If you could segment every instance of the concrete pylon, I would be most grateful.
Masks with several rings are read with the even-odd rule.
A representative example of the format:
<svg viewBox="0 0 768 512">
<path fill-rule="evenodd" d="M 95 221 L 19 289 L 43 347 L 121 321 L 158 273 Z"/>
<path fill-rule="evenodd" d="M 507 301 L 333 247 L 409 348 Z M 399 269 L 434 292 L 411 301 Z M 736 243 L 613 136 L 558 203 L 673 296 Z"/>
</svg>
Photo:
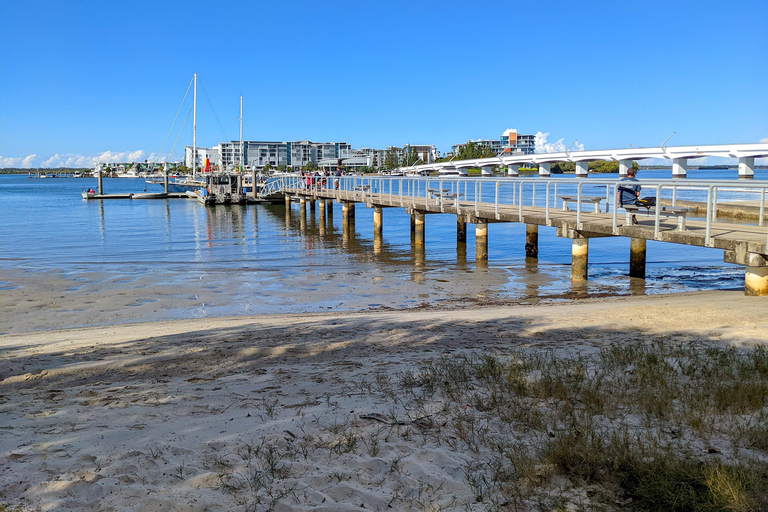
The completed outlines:
<svg viewBox="0 0 768 512">
<path fill-rule="evenodd" d="M 586 281 L 588 278 L 588 260 L 589 238 L 574 238 L 572 241 L 572 272 L 571 281 Z"/>
<path fill-rule="evenodd" d="M 687 178 L 688 162 L 688 158 L 675 158 L 672 162 L 672 178 Z"/>
<path fill-rule="evenodd" d="M 525 250 L 527 258 L 538 258 L 538 225 L 532 224 L 526 224 L 526 237 Z"/>
<path fill-rule="evenodd" d="M 413 238 L 415 245 L 419 246 L 424 246 L 425 242 L 425 216 L 424 212 L 415 211 L 411 214 L 412 220 L 413 232 L 414 236 Z"/>
<path fill-rule="evenodd" d="M 768 266 L 746 266 L 745 273 L 745 294 L 749 296 L 768 296 Z"/>
<path fill-rule="evenodd" d="M 640 278 L 644 279 L 646 275 L 646 251 L 647 243 L 646 239 L 632 238 L 630 245 L 630 266 L 629 273 L 630 277 Z"/>
<path fill-rule="evenodd" d="M 738 177 L 741 179 L 750 179 L 754 178 L 754 157 L 750 157 L 746 158 L 739 158 L 738 171 Z"/>
<path fill-rule="evenodd" d="M 476 261 L 482 261 L 484 262 L 488 260 L 488 224 L 485 222 L 479 222 L 475 224 L 476 244 Z"/>
<path fill-rule="evenodd" d="M 457 216 L 457 243 L 466 243 L 467 237 L 467 233 L 466 222 L 464 218 L 460 216 Z"/>
<path fill-rule="evenodd" d="M 376 206 L 372 209 L 374 210 L 373 214 L 374 234 L 377 235 L 381 235 L 383 232 L 383 208 L 379 206 Z"/>
</svg>

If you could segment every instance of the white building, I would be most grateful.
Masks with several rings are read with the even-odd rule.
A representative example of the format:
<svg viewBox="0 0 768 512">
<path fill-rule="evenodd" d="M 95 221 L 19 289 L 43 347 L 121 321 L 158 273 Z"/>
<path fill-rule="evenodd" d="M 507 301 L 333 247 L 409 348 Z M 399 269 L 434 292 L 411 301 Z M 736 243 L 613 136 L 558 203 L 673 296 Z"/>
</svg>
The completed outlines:
<svg viewBox="0 0 768 512">
<path fill-rule="evenodd" d="M 218 147 L 213 148 L 197 147 L 196 156 L 196 167 L 199 169 L 204 168 L 206 159 L 208 159 L 211 165 L 220 165 L 220 155 Z M 184 165 L 189 168 L 193 168 L 193 146 L 185 146 L 185 158 Z"/>
<path fill-rule="evenodd" d="M 351 156 L 351 146 L 344 142 L 323 142 L 319 143 L 304 140 L 291 142 L 259 141 L 233 141 L 219 144 L 213 148 L 197 147 L 197 168 L 203 167 L 207 157 L 211 164 L 220 165 L 222 169 L 232 169 L 241 162 L 245 167 L 261 169 L 266 166 L 277 167 L 282 165 L 297 169 L 306 166 L 309 162 L 317 163 L 322 160 L 344 158 Z M 186 165 L 192 168 L 192 146 L 186 147 Z"/>
</svg>

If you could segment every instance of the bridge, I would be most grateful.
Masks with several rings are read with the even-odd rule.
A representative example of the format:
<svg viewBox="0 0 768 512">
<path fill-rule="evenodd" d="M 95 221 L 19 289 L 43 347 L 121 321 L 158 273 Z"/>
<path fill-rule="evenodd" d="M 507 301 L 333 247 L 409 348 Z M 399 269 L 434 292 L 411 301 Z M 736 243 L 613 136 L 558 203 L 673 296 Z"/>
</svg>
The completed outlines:
<svg viewBox="0 0 768 512">
<path fill-rule="evenodd" d="M 383 233 L 383 208 L 403 208 L 410 214 L 412 238 L 416 254 L 424 250 L 426 214 L 455 214 L 457 221 L 457 242 L 466 242 L 467 224 L 475 224 L 476 260 L 479 264 L 488 260 L 488 223 L 515 222 L 526 224 L 526 256 L 538 257 L 538 231 L 540 226 L 555 228 L 558 236 L 572 240 L 572 281 L 588 280 L 589 239 L 616 236 L 630 238 L 630 276 L 645 278 L 646 240 L 722 249 L 725 261 L 745 266 L 745 294 L 768 296 L 768 227 L 766 223 L 766 194 L 768 182 L 748 180 L 697 181 L 693 180 L 641 180 L 644 196 L 655 190 L 658 206 L 645 212 L 636 212 L 638 222 L 634 225 L 625 211 L 616 207 L 619 183 L 616 179 L 593 177 L 589 179 L 526 177 L 476 178 L 444 178 L 380 176 L 370 177 L 354 176 L 321 179 L 307 187 L 306 177 L 284 176 L 274 188 L 284 194 L 287 208 L 293 199 L 298 199 L 304 215 L 307 202 L 312 209 L 319 200 L 320 216 L 324 218 L 328 200 L 342 203 L 343 229 L 348 230 L 358 202 L 373 209 L 374 229 L 374 247 L 381 244 Z M 720 218 L 727 205 L 734 205 L 753 220 Z M 742 152 L 738 158 L 755 158 Z"/>
<path fill-rule="evenodd" d="M 686 178 L 689 160 L 706 157 L 738 158 L 738 178 L 748 179 L 754 177 L 755 158 L 768 157 L 768 143 L 744 144 L 685 146 L 664 146 L 649 148 L 633 148 L 581 151 L 565 151 L 561 152 L 523 155 L 519 154 L 504 154 L 494 157 L 416 165 L 401 167 L 401 171 L 414 174 L 421 174 L 435 171 L 442 172 L 475 168 L 481 168 L 484 174 L 489 174 L 494 167 L 507 168 L 507 176 L 518 176 L 520 167 L 533 164 L 539 166 L 539 175 L 543 177 L 550 176 L 552 163 L 561 162 L 575 162 L 577 178 L 588 176 L 588 162 L 598 160 L 619 161 L 619 176 L 625 176 L 633 161 L 648 159 L 662 159 L 672 164 L 672 178 Z"/>
</svg>

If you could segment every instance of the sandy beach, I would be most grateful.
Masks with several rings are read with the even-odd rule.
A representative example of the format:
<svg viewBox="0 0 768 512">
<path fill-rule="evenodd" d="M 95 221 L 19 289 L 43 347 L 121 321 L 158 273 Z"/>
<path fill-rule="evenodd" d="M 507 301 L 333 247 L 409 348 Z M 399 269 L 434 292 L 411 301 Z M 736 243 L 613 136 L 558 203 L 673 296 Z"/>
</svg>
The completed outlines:
<svg viewBox="0 0 768 512">
<path fill-rule="evenodd" d="M 479 502 L 466 470 L 470 462 L 484 460 L 484 452 L 434 438 L 418 422 L 440 411 L 441 401 L 421 403 L 415 412 L 395 385 L 430 360 L 488 354 L 502 357 L 519 350 L 548 351 L 562 357 L 593 354 L 606 347 L 646 340 L 686 341 L 703 346 L 749 347 L 768 343 L 768 305 L 765 300 L 729 291 L 582 301 L 548 305 L 462 309 L 218 318 L 120 325 L 0 335 L 3 365 L 0 369 L 0 502 L 32 511 L 73 510 L 157 511 L 264 510 L 489 510 L 488 502 Z M 728 458 L 727 448 L 717 450 Z"/>
</svg>

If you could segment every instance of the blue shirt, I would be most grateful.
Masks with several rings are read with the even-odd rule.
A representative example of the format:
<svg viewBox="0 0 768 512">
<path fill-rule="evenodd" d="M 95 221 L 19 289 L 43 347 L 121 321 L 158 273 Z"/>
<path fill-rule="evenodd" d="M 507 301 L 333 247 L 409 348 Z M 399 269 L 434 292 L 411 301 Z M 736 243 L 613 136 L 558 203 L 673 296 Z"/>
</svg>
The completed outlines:
<svg viewBox="0 0 768 512">
<path fill-rule="evenodd" d="M 640 183 L 636 178 L 626 177 L 619 180 L 622 182 L 631 182 L 619 186 L 620 198 L 620 205 L 628 204 L 631 205 L 637 204 L 639 197 L 639 193 L 641 189 L 640 185 L 633 183 Z"/>
</svg>

